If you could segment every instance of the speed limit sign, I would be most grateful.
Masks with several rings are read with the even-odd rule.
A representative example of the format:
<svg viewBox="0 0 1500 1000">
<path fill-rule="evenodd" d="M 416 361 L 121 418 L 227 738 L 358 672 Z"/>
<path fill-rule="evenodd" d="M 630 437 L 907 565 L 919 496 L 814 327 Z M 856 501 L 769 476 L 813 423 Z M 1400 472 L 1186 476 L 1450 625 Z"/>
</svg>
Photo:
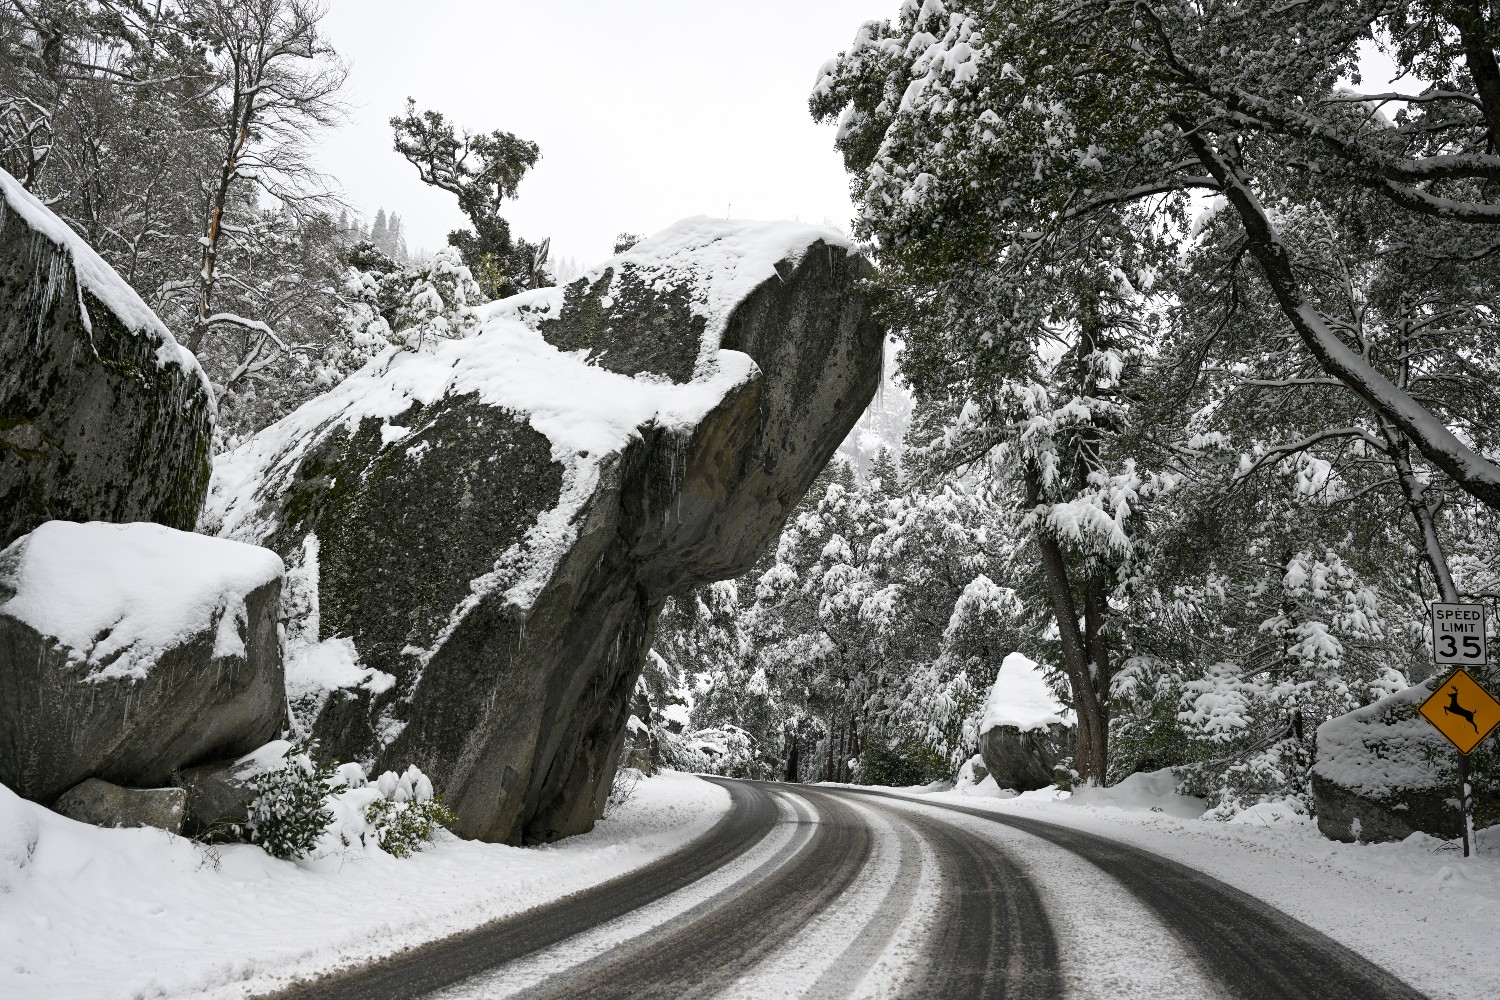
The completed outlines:
<svg viewBox="0 0 1500 1000">
<path fill-rule="evenodd" d="M 1475 604 L 1448 604 L 1434 603 L 1431 607 L 1434 662 L 1441 665 L 1484 665 L 1487 661 L 1487 652 L 1484 605 Z"/>
</svg>

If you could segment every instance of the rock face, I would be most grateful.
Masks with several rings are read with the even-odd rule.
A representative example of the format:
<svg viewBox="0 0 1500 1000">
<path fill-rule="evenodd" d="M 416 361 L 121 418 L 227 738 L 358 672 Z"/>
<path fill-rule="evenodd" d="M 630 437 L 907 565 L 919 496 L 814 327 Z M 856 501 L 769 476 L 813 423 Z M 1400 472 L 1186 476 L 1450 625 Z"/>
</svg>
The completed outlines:
<svg viewBox="0 0 1500 1000">
<path fill-rule="evenodd" d="M 1443 736 L 1417 713 L 1417 707 L 1428 697 L 1439 678 L 1433 678 L 1356 711 L 1327 721 L 1317 730 L 1317 754 L 1311 780 L 1319 830 L 1328 838 L 1348 842 L 1400 841 L 1418 830 L 1442 838 L 1460 837 L 1462 830 L 1456 799 L 1457 753 Z"/>
<path fill-rule="evenodd" d="M 133 290 L 59 219 L 0 170 L 0 547 L 49 519 L 126 521 L 147 520 L 189 529 L 197 517 L 209 480 L 213 402 L 211 393 L 194 357 L 180 346 Z"/>
<path fill-rule="evenodd" d="M 279 558 L 267 550 L 156 525 L 48 522 L 0 551 L 0 781 L 22 795 L 45 804 L 88 777 L 141 788 L 166 785 L 174 770 L 202 759 L 247 753 L 278 735 L 286 719 L 278 621 L 283 568 Z"/>
<path fill-rule="evenodd" d="M 432 355 L 391 354 L 246 443 L 217 467 L 203 527 L 274 548 L 290 563 L 289 680 L 327 753 L 398 770 L 412 762 L 432 776 L 465 837 L 535 843 L 586 830 L 602 812 L 659 609 L 673 591 L 746 572 L 869 402 L 879 381 L 883 332 L 872 320 L 858 284 L 871 270 L 835 233 L 800 226 L 693 219 L 641 244 L 567 287 L 529 293 L 493 306 L 476 339 L 440 344 Z"/>
<path fill-rule="evenodd" d="M 182 788 L 127 788 L 94 778 L 90 778 L 60 796 L 54 807 L 57 812 L 72 819 L 102 827 L 154 827 L 176 834 L 181 833 L 186 813 L 187 794 Z"/>
<path fill-rule="evenodd" d="M 1025 730 L 1009 725 L 995 726 L 982 734 L 979 745 L 984 766 L 1000 788 L 1026 792 L 1047 787 L 1056 782 L 1053 768 L 1071 753 L 1073 742 L 1072 728 L 1059 724 L 1048 726 Z"/>
</svg>

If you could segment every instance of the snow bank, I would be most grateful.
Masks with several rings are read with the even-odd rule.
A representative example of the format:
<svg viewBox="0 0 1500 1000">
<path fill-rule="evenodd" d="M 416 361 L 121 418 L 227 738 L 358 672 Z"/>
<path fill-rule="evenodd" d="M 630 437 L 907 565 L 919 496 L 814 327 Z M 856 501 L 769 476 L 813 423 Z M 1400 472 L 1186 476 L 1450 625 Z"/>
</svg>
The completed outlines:
<svg viewBox="0 0 1500 1000">
<path fill-rule="evenodd" d="M 100 829 L 75 822 L 21 799 L 0 785 L 0 965 L 0 995 L 9 1000 L 102 1000 L 127 996 L 228 998 L 273 992 L 295 976 L 309 975 L 431 941 L 562 897 L 652 862 L 705 833 L 729 808 L 726 791 L 690 776 L 666 773 L 640 781 L 632 797 L 598 824 L 593 832 L 545 847 L 527 849 L 448 838 L 403 861 L 374 850 L 349 853 L 340 864 L 325 859 L 309 866 L 276 860 L 249 844 L 208 848 L 155 829 Z"/>
<path fill-rule="evenodd" d="M 681 289 L 689 294 L 692 313 L 706 320 L 694 378 L 711 375 L 725 326 L 735 306 L 761 283 L 777 276 L 776 263 L 786 260 L 794 266 L 815 242 L 854 251 L 853 243 L 835 229 L 794 222 L 737 220 L 696 216 L 682 220 L 585 273 L 581 279 L 591 287 L 612 270 L 610 296 L 618 293 L 623 274 L 628 270 L 658 291 Z M 537 320 L 556 315 L 562 308 L 565 286 L 527 292 L 489 306 L 490 316 Z"/>
<path fill-rule="evenodd" d="M 88 682 L 127 677 L 144 678 L 161 653 L 218 624 L 214 656 L 244 654 L 237 626 L 246 620 L 245 596 L 283 575 L 282 560 L 269 550 L 147 523 L 115 524 L 54 521 L 45 523 L 0 552 L 0 594 L 12 591 L 0 611 L 68 647 L 72 660 L 88 666 Z"/>
<path fill-rule="evenodd" d="M 146 337 L 157 344 L 156 356 L 159 367 L 174 364 L 195 375 L 213 399 L 211 388 L 194 355 L 178 343 L 162 322 L 128 283 L 65 223 L 30 193 L 9 173 L 0 168 L 0 225 L 4 224 L 5 212 L 13 212 L 33 231 L 54 244 L 71 264 L 80 290 L 84 289 L 109 308 L 129 331 Z M 80 296 L 79 305 L 85 329 L 92 335 L 92 322 L 85 303 Z M 56 276 L 49 276 L 49 303 L 61 284 Z"/>
<path fill-rule="evenodd" d="M 1035 662 L 1019 653 L 1011 653 L 1004 659 L 984 706 L 979 731 L 981 735 L 999 726 L 1014 726 L 1023 732 L 1041 729 L 1054 724 L 1073 724 L 1073 713 L 1059 702 L 1048 686 L 1042 673 Z"/>
<path fill-rule="evenodd" d="M 1208 809 L 1205 799 L 1177 794 L 1178 779 L 1172 768 L 1165 768 L 1155 772 L 1131 774 L 1116 785 L 1105 787 L 1084 785 L 1076 786 L 1067 802 L 1075 806 L 1107 807 L 1124 810 L 1144 810 L 1186 819 L 1197 819 Z"/>
</svg>

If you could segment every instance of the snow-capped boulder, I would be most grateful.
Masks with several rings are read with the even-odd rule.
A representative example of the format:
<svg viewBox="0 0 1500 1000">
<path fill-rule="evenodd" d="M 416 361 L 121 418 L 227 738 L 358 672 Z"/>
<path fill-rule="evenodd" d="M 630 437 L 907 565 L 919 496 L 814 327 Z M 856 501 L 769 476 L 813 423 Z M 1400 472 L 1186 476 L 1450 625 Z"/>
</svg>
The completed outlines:
<svg viewBox="0 0 1500 1000">
<path fill-rule="evenodd" d="M 49 519 L 156 522 L 190 529 L 198 516 L 209 479 L 213 404 L 211 390 L 192 354 L 180 346 L 130 286 L 65 224 L 0 169 L 0 547 Z"/>
<path fill-rule="evenodd" d="M 1444 838 L 1456 838 L 1463 832 L 1457 802 L 1457 751 L 1417 710 L 1441 678 L 1431 679 L 1386 697 L 1373 704 L 1325 722 L 1318 728 L 1316 759 L 1310 776 L 1319 831 L 1331 839 L 1349 842 L 1400 841 L 1418 831 Z"/>
<path fill-rule="evenodd" d="M 880 376 L 882 338 L 857 283 L 871 270 L 837 233 L 812 227 L 699 219 L 680 223 L 563 288 L 538 290 L 486 307 L 477 337 L 439 343 L 431 353 L 390 352 L 218 461 L 202 527 L 278 550 L 289 562 L 289 657 L 301 682 L 294 703 L 331 757 L 374 761 L 377 769 L 415 762 L 434 779 L 464 836 L 499 841 L 544 841 L 586 830 L 602 812 L 658 612 L 672 591 L 747 572 L 872 398 Z"/>
<path fill-rule="evenodd" d="M 177 834 L 181 834 L 186 814 L 187 792 L 179 787 L 155 788 L 127 788 L 91 777 L 60 796 L 54 806 L 56 812 L 78 821 L 101 827 L 153 827 Z"/>
<path fill-rule="evenodd" d="M 1012 653 L 1005 658 L 985 703 L 980 725 L 980 750 L 984 766 L 1000 788 L 1027 791 L 1044 788 L 1054 783 L 1054 767 L 1070 755 L 1072 744 L 1072 713 L 1056 699 L 1036 663 L 1018 653 Z"/>
<path fill-rule="evenodd" d="M 203 759 L 245 753 L 278 736 L 285 721 L 284 683 L 278 629 L 282 561 L 269 550 L 147 523 L 126 524 L 47 522 L 0 551 L 0 780 L 21 795 L 46 804 L 90 776 L 137 788 L 166 785 L 174 770 Z"/>
</svg>

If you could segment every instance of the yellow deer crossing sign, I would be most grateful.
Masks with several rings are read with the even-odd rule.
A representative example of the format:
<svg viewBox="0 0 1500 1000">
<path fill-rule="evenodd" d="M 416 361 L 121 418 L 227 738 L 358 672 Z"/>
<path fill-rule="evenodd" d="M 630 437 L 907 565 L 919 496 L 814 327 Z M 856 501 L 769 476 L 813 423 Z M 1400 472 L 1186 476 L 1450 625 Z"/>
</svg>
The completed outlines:
<svg viewBox="0 0 1500 1000">
<path fill-rule="evenodd" d="M 1434 726 L 1463 754 L 1470 754 L 1500 723 L 1500 704 L 1463 669 L 1459 669 L 1450 677 L 1434 689 L 1434 693 L 1421 705 L 1419 712 Z"/>
</svg>

